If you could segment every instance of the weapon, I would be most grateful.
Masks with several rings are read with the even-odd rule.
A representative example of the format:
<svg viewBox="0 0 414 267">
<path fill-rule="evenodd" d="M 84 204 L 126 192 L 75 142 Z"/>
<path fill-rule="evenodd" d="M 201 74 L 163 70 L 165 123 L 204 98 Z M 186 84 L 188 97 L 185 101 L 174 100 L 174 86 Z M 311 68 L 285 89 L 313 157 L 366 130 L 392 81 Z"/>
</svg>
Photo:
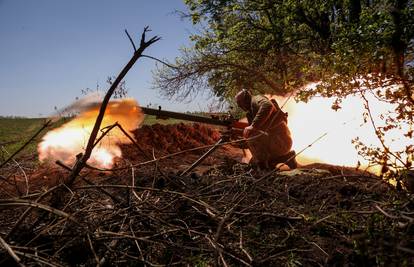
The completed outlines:
<svg viewBox="0 0 414 267">
<path fill-rule="evenodd" d="M 161 110 L 161 106 L 157 109 L 142 107 L 140 108 L 144 114 L 156 116 L 157 119 L 167 119 L 171 118 L 195 122 L 198 122 L 213 125 L 226 127 L 226 131 L 222 133 L 222 137 L 205 153 L 201 157 L 179 175 L 182 176 L 188 173 L 196 167 L 208 156 L 219 147 L 223 143 L 227 141 L 231 138 L 237 136 L 242 136 L 244 128 L 248 126 L 248 122 L 241 122 L 236 119 L 230 114 L 214 114 L 209 117 L 198 115 Z"/>
<path fill-rule="evenodd" d="M 227 128 L 227 130 L 231 130 L 233 134 L 235 133 L 238 135 L 242 134 L 244 128 L 248 126 L 248 122 L 241 122 L 236 119 L 230 114 L 214 114 L 209 117 L 204 116 L 177 112 L 162 110 L 160 106 L 158 109 L 147 108 L 145 107 L 141 107 L 144 114 L 156 116 L 157 119 L 167 119 L 171 118 L 189 121 L 209 124 L 211 125 L 222 126 Z"/>
</svg>

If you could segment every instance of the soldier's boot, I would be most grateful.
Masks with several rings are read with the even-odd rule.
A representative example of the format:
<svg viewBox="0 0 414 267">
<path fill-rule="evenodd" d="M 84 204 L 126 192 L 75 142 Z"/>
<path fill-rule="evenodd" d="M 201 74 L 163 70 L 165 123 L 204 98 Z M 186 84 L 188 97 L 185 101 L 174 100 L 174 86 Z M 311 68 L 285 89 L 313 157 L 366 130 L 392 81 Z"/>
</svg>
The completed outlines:
<svg viewBox="0 0 414 267">
<path fill-rule="evenodd" d="M 286 161 L 287 160 L 286 164 L 288 165 L 290 169 L 296 169 L 298 166 L 296 159 L 296 152 L 293 150 L 289 152 L 286 157 L 287 157 Z"/>
<path fill-rule="evenodd" d="M 296 169 L 298 166 L 297 162 L 295 158 L 296 152 L 293 150 L 284 155 L 279 157 L 275 160 L 275 165 L 279 163 L 283 163 L 287 165 L 290 169 Z"/>
</svg>

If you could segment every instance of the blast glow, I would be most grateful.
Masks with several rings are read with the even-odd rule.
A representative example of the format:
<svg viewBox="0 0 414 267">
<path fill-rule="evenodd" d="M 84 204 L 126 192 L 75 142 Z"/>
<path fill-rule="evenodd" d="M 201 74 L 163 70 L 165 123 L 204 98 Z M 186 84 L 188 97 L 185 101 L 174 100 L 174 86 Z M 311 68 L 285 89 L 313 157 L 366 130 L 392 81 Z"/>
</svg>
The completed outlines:
<svg viewBox="0 0 414 267">
<path fill-rule="evenodd" d="M 306 148 L 297 158 L 298 162 L 303 165 L 313 163 L 325 163 L 352 167 L 356 166 L 360 163 L 363 170 L 370 164 L 366 160 L 359 156 L 351 140 L 358 136 L 362 142 L 369 146 L 382 147 L 378 139 L 370 122 L 364 123 L 362 115 L 364 111 L 364 101 L 359 95 L 346 97 L 341 105 L 342 108 L 337 111 L 332 110 L 333 98 L 329 98 L 315 97 L 306 103 L 301 102 L 297 103 L 291 98 L 282 109 L 289 114 L 288 120 L 288 124 L 292 134 L 293 142 L 293 148 L 297 153 Z M 379 116 L 394 110 L 396 106 L 386 103 L 380 101 L 371 94 L 365 94 L 369 103 L 371 112 L 377 126 L 386 126 L 385 122 Z M 385 143 L 389 146 L 391 150 L 400 150 L 413 141 L 408 138 L 404 138 L 403 134 L 409 130 L 409 125 L 401 125 L 401 129 L 396 129 L 388 132 L 385 137 Z M 281 106 L 285 103 L 286 98 L 269 96 L 276 99 Z M 307 149 L 306 147 L 326 133 L 328 134 Z M 368 169 L 373 172 L 378 172 L 378 166 Z M 315 86 L 314 83 L 308 86 Z"/>
<path fill-rule="evenodd" d="M 85 103 L 84 98 L 69 107 L 78 106 L 81 111 L 79 115 L 59 128 L 51 131 L 46 134 L 38 146 L 39 159 L 43 162 L 60 160 L 69 165 L 75 162 L 77 154 L 83 153 L 86 146 L 100 108 L 100 103 Z M 143 114 L 134 99 L 112 100 L 108 105 L 101 125 L 101 129 L 117 122 L 127 131 L 131 131 L 137 128 L 143 120 Z M 131 142 L 119 129 L 114 127 L 101 141 L 94 149 L 88 162 L 92 165 L 102 168 L 109 168 L 113 166 L 115 157 L 121 157 L 122 153 L 119 144 Z"/>
</svg>

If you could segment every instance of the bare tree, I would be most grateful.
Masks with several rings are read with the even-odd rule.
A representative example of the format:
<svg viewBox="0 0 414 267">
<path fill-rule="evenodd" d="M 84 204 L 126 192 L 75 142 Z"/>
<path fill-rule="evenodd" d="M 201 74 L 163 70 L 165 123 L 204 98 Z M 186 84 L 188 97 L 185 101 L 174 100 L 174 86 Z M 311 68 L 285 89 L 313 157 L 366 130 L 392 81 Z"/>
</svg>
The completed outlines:
<svg viewBox="0 0 414 267">
<path fill-rule="evenodd" d="M 73 183 L 75 179 L 79 174 L 81 170 L 85 167 L 87 162 L 91 155 L 94 145 L 96 139 L 103 119 L 105 114 L 106 108 L 108 104 L 110 99 L 119 85 L 122 81 L 125 76 L 138 59 L 142 56 L 143 51 L 148 47 L 159 40 L 160 40 L 160 37 L 156 36 L 147 41 L 145 40 L 146 34 L 149 30 L 147 25 L 147 27 L 145 27 L 141 37 L 140 44 L 139 48 L 137 49 L 134 42 L 126 30 L 125 31 L 134 49 L 134 53 L 132 57 L 129 61 L 121 71 L 117 77 L 113 82 L 110 87 L 105 96 L 102 103 L 92 131 L 89 138 L 88 143 L 85 150 L 85 153 L 78 158 L 70 174 L 66 179 L 66 183 L 69 187 Z"/>
</svg>

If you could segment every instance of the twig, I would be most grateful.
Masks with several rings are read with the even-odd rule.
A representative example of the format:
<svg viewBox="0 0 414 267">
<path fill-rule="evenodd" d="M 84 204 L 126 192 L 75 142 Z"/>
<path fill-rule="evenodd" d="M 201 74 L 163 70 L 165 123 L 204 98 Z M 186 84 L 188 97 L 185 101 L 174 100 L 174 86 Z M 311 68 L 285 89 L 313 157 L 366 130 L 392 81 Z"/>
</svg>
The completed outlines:
<svg viewBox="0 0 414 267">
<path fill-rule="evenodd" d="M 220 253 L 220 258 L 224 266 L 224 267 L 228 267 L 228 265 L 223 257 L 222 253 L 220 251 L 219 255 Z"/>
<path fill-rule="evenodd" d="M 252 267 L 252 265 L 244 260 L 236 256 L 231 253 L 224 250 L 221 244 L 220 244 L 206 235 L 205 237 L 210 243 L 212 247 L 220 253 L 223 253 L 238 261 L 246 266 Z"/>
<path fill-rule="evenodd" d="M 100 187 L 117 188 L 132 188 L 145 190 L 154 191 L 178 195 L 192 202 L 200 205 L 211 211 L 209 212 L 213 212 L 216 213 L 212 215 L 213 217 L 218 213 L 216 209 L 202 200 L 199 200 L 195 199 L 184 193 L 170 190 L 166 190 L 149 187 L 145 187 L 137 186 L 134 187 L 126 185 L 91 185 L 87 186 L 80 186 L 75 188 L 80 189 L 84 189 Z"/>
<path fill-rule="evenodd" d="M 0 199 L 0 206 L 29 206 L 45 210 L 51 213 L 53 213 L 59 216 L 64 217 L 78 224 L 80 224 L 73 217 L 65 212 L 62 211 L 52 207 L 39 203 L 28 200 L 14 199 L 10 200 L 6 199 Z"/>
<path fill-rule="evenodd" d="M 135 168 L 133 167 L 131 167 L 131 178 L 132 176 L 131 186 L 132 186 L 131 190 L 134 196 L 140 201 L 142 201 L 142 200 L 135 191 L 134 189 L 135 185 Z"/>
<path fill-rule="evenodd" d="M 146 55 L 142 55 L 142 57 L 143 57 L 155 60 L 156 61 L 161 63 L 170 68 L 176 69 L 180 69 L 179 68 L 168 63 L 155 57 L 150 56 Z"/>
<path fill-rule="evenodd" d="M 119 128 L 122 132 L 135 146 L 144 156 L 147 160 L 150 160 L 152 158 L 147 155 L 147 154 L 134 139 L 117 121 L 115 124 L 115 126 Z"/>
<path fill-rule="evenodd" d="M 94 146 L 95 146 L 102 140 L 105 135 L 109 133 L 112 129 L 116 127 L 121 130 L 121 131 L 135 146 L 144 156 L 147 160 L 155 162 L 154 183 L 155 181 L 155 176 L 157 171 L 161 175 L 168 180 L 169 178 L 158 166 L 159 162 L 156 158 L 154 154 L 154 149 L 153 152 L 153 157 L 151 158 L 140 146 L 130 134 L 117 122 L 116 122 L 112 125 L 108 126 L 104 128 L 105 130 L 104 132 L 95 143 Z M 102 171 L 109 171 L 106 169 L 102 169 L 91 166 L 87 164 L 84 165 L 87 167 L 95 170 Z"/>
<path fill-rule="evenodd" d="M 138 240 L 134 239 L 134 242 L 139 252 L 141 259 L 142 262 L 145 262 L 145 258 L 144 257 L 140 246 L 139 245 Z M 129 224 L 129 228 L 133 237 L 136 237 L 132 227 L 133 222 L 134 222 L 132 218 L 130 225 Z"/>
<path fill-rule="evenodd" d="M 236 214 L 244 215 L 261 216 L 267 216 L 272 217 L 283 220 L 294 221 L 302 220 L 305 218 L 301 217 L 285 216 L 272 213 L 266 212 L 233 212 Z"/>
<path fill-rule="evenodd" d="M 195 151 L 201 150 L 215 146 L 217 144 L 213 144 L 209 145 L 206 145 L 181 151 L 176 152 L 174 153 L 159 157 L 156 159 L 154 159 L 139 163 L 132 165 L 134 167 L 142 166 L 145 165 L 153 163 L 170 158 L 183 154 Z M 225 145 L 238 143 L 257 138 L 257 136 L 248 139 L 244 139 L 244 138 L 222 143 L 217 146 L 223 146 Z M 115 171 L 129 169 L 131 166 L 117 168 L 111 169 L 106 169 L 93 167 L 89 166 L 95 170 L 102 171 Z"/>
<path fill-rule="evenodd" d="M 317 243 L 313 241 L 308 241 L 305 237 L 301 238 L 306 241 L 306 242 L 315 246 L 316 247 L 322 252 L 329 258 L 330 256 L 327 252 L 320 247 Z"/>
<path fill-rule="evenodd" d="M 364 100 L 366 105 L 365 105 L 369 115 L 370 120 L 372 127 L 373 127 L 378 139 L 380 142 L 385 152 L 386 152 L 391 155 L 404 166 L 408 168 L 407 164 L 397 155 L 391 151 L 389 149 L 386 145 L 384 139 L 379 135 L 379 131 L 376 125 L 372 115 L 368 100 L 367 99 L 363 93 L 361 93 L 361 95 Z"/>
<path fill-rule="evenodd" d="M 133 47 L 135 53 L 137 50 L 135 44 L 129 33 L 128 32 L 126 28 L 125 31 L 125 32 L 129 39 Z"/>
<path fill-rule="evenodd" d="M 102 133 L 103 132 L 97 139 L 93 145 L 93 147 L 94 147 L 99 144 L 99 143 L 113 128 L 117 126 L 117 122 L 114 123 L 114 124 L 107 126 L 101 129 Z"/>
<path fill-rule="evenodd" d="M 51 259 L 47 259 L 39 256 L 35 254 L 30 254 L 17 251 L 16 250 L 16 254 L 18 254 L 24 257 L 32 259 L 42 264 L 41 266 L 59 267 L 63 267 L 64 266 L 59 264 L 53 263 L 49 260 Z"/>
<path fill-rule="evenodd" d="M 17 166 L 21 171 L 22 172 L 25 179 L 26 187 L 26 196 L 28 195 L 29 191 L 29 187 L 28 178 L 24 170 L 20 165 L 15 159 L 12 159 L 12 160 Z M 10 154 L 2 145 L 2 150 L 6 152 L 6 154 L 10 155 Z"/>
<path fill-rule="evenodd" d="M 392 219 L 397 219 L 400 217 L 391 215 L 385 211 L 376 204 L 375 203 L 374 207 L 387 217 L 391 218 Z"/>
<path fill-rule="evenodd" d="M 414 250 L 412 249 L 408 249 L 410 248 L 403 247 L 399 245 L 398 247 L 397 245 L 397 249 L 403 251 L 407 253 L 411 253 L 410 254 L 414 255 Z"/>
<path fill-rule="evenodd" d="M 124 201 L 116 197 L 104 189 L 102 188 L 97 187 L 97 189 L 106 195 L 110 197 L 113 201 L 117 203 L 121 203 L 121 205 Z M 69 167 L 59 160 L 58 159 L 55 163 L 63 168 L 68 171 L 71 171 L 70 167 Z M 95 184 L 84 177 L 82 176 L 80 176 L 80 179 L 87 183 L 87 184 L 91 185 L 95 185 Z"/>
<path fill-rule="evenodd" d="M 240 228 L 240 233 L 239 246 L 240 250 L 247 256 L 250 262 L 253 262 L 253 258 L 251 256 L 243 246 L 243 234 L 241 229 Z"/>
<path fill-rule="evenodd" d="M 259 261 L 258 266 L 260 266 L 264 265 L 264 263 L 272 259 L 273 258 L 275 258 L 289 252 L 297 251 L 304 252 L 310 252 L 313 250 L 306 249 L 302 249 L 292 248 L 294 249 L 290 249 L 283 251 L 280 252 L 263 259 Z"/>
<path fill-rule="evenodd" d="M 189 172 L 195 168 L 205 160 L 205 158 L 206 158 L 218 148 L 220 144 L 224 142 L 224 138 L 221 138 L 206 152 L 200 157 L 190 166 L 181 173 L 180 176 L 184 176 L 185 175 Z"/>
<path fill-rule="evenodd" d="M 6 240 L 14 234 L 18 227 L 27 216 L 29 213 L 33 208 L 31 205 L 30 207 L 25 210 L 14 225 L 13 227 L 6 236 Z M 39 202 L 50 193 L 61 186 L 63 185 L 61 183 L 60 185 L 56 186 L 41 194 L 35 201 L 35 202 Z"/>
<path fill-rule="evenodd" d="M 96 260 L 97 265 L 99 265 L 100 261 L 96 253 L 91 240 L 89 233 L 87 233 L 87 237 L 89 244 L 89 245 L 94 256 L 95 262 Z"/>
<path fill-rule="evenodd" d="M 158 164 L 159 162 L 156 158 L 155 154 L 155 150 L 153 148 L 152 151 L 153 160 L 155 160 L 155 167 L 154 165 L 155 170 L 153 174 L 152 185 L 152 187 L 155 187 L 156 179 L 156 172 L 158 168 Z"/>
<path fill-rule="evenodd" d="M 11 247 L 7 244 L 5 240 L 0 236 L 0 243 L 5 249 L 8 253 L 14 260 L 19 266 L 23 266 L 25 265 L 21 263 L 21 260 L 16 254 Z"/>
</svg>

